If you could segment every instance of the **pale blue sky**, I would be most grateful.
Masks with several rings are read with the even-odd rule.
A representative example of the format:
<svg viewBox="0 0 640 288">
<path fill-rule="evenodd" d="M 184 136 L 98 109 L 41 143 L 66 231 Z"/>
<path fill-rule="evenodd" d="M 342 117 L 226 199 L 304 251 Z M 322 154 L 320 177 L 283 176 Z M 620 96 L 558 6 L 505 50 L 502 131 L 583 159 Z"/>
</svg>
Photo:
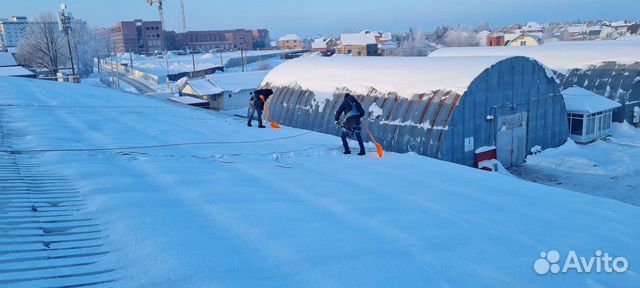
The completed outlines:
<svg viewBox="0 0 640 288">
<path fill-rule="evenodd" d="M 567 21 L 591 19 L 603 19 L 616 20 L 640 18 L 639 9 L 640 0 L 373 0 L 365 1 L 331 0 L 184 0 L 189 30 L 245 28 L 268 28 L 274 38 L 287 33 L 295 33 L 305 36 L 321 35 L 328 33 L 338 34 L 346 31 L 358 31 L 366 28 L 393 32 L 406 31 L 411 27 L 421 28 L 428 31 L 439 25 L 455 24 L 468 25 L 476 25 L 485 21 L 495 26 L 531 21 L 545 22 L 552 21 Z M 34 16 L 43 11 L 57 11 L 60 2 L 66 2 L 75 16 L 83 19 L 93 26 L 110 26 L 121 20 L 140 18 L 152 20 L 158 19 L 157 9 L 147 6 L 146 0 L 0 0 L 0 17 L 4 18 L 16 15 Z M 165 19 L 169 30 L 180 31 L 179 0 L 165 0 Z"/>
</svg>

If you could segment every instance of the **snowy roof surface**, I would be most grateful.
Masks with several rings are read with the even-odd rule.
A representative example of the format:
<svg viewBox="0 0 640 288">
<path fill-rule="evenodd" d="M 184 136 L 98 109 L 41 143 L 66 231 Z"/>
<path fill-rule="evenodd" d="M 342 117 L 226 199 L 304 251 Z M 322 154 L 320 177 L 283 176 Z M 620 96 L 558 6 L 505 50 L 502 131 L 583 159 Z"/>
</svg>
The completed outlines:
<svg viewBox="0 0 640 288">
<path fill-rule="evenodd" d="M 20 66 L 10 66 L 4 67 L 0 66 L 0 77 L 7 76 L 27 76 L 34 75 L 34 73 Z"/>
<path fill-rule="evenodd" d="M 516 38 L 522 34 L 518 33 L 505 33 L 504 35 L 506 43 L 507 42 L 508 42 Z"/>
<path fill-rule="evenodd" d="M 565 101 L 567 112 L 579 112 L 594 113 L 601 112 L 621 107 L 621 104 L 605 97 L 580 87 L 573 87 L 562 91 L 563 97 Z"/>
<path fill-rule="evenodd" d="M 560 249 L 579 248 L 590 254 L 603 245 L 628 259 L 639 259 L 640 207 L 494 174 L 409 153 L 388 153 L 384 159 L 344 157 L 325 147 L 341 142 L 337 137 L 293 128 L 264 131 L 250 129 L 234 116 L 184 107 L 112 89 L 15 78 L 0 78 L 2 104 L 30 107 L 44 106 L 97 107 L 92 109 L 65 109 L 54 114 L 42 109 L 2 109 L 2 119 L 7 136 L 2 149 L 92 148 L 123 147 L 208 141 L 223 142 L 263 142 L 243 145 L 211 145 L 121 150 L 128 153 L 49 153 L 26 158 L 34 171 L 54 171 L 74 187 L 82 190 L 87 208 L 75 216 L 99 219 L 100 250 L 81 251 L 118 251 L 100 256 L 83 257 L 74 262 L 47 260 L 41 264 L 95 262 L 82 271 L 114 271 L 90 280 L 115 279 L 141 287 L 167 286 L 200 287 L 212 282 L 234 287 L 351 287 L 355 286 L 544 287 L 552 286 L 581 287 L 593 280 L 605 287 L 637 287 L 637 270 L 629 270 L 626 274 L 606 273 L 548 275 L 540 276 L 530 269 L 545 243 Z M 544 168 L 556 165 L 573 173 L 578 169 L 588 169 L 585 177 L 562 179 L 601 184 L 604 173 L 626 173 L 610 193 L 635 191 L 623 184 L 633 183 L 638 162 L 606 156 L 610 151 L 638 159 L 629 147 L 594 145 L 583 153 L 574 144 L 544 153 Z M 92 276 L 45 280 L 35 284 L 72 286 Z M 3 269 L 33 267 L 37 261 L 5 263 Z M 70 227 L 65 223 L 24 225 L 28 227 Z M 635 128 L 629 127 L 625 139 L 640 139 Z M 374 173 L 359 173 L 356 180 L 344 171 L 369 171 L 368 165 Z M 291 153 L 274 160 L 279 151 L 308 151 Z M 6 277 L 34 277 L 31 271 Z M 75 239 L 51 232 L 52 237 L 37 238 Z M 131 245 L 131 241 L 144 241 L 145 246 Z M 81 234 L 94 229 L 77 229 Z M 5 232 L 1 235 L 25 235 Z M 366 148 L 376 150 L 369 142 Z"/>
<path fill-rule="evenodd" d="M 583 68 L 606 61 L 615 61 L 623 63 L 629 63 L 640 62 L 640 41 L 635 40 L 623 41 L 564 41 L 549 43 L 538 46 L 514 47 L 478 47 L 446 48 L 440 49 L 432 53 L 429 57 L 468 56 L 525 56 L 538 60 L 543 64 L 551 68 L 560 72 L 564 72 L 571 69 Z"/>
<path fill-rule="evenodd" d="M 350 33 L 346 34 L 341 34 L 340 38 L 342 42 L 342 45 L 358 45 L 377 44 L 376 39 L 374 34 L 372 33 Z"/>
<path fill-rule="evenodd" d="M 168 98 L 169 100 L 180 103 L 189 105 L 198 104 L 208 103 L 208 102 L 194 97 L 186 96 L 182 96 L 180 97 L 172 97 Z"/>
<path fill-rule="evenodd" d="M 294 40 L 301 40 L 301 39 L 298 35 L 294 34 L 288 34 L 279 38 L 279 41 Z"/>
<path fill-rule="evenodd" d="M 528 22 L 526 26 L 524 28 L 525 30 L 530 31 L 534 30 L 534 31 L 538 30 L 542 30 L 544 28 L 539 23 L 535 22 Z"/>
<path fill-rule="evenodd" d="M 264 78 L 269 72 L 267 69 L 263 71 L 242 72 L 234 73 L 216 73 L 212 75 L 207 76 L 208 79 L 214 83 L 221 89 L 224 91 L 236 92 L 247 89 L 257 89 Z"/>
<path fill-rule="evenodd" d="M 327 48 L 326 41 L 326 39 L 318 38 L 316 38 L 311 44 L 312 49 L 318 49 Z"/>
<path fill-rule="evenodd" d="M 188 80 L 187 83 L 190 87 L 196 91 L 201 95 L 213 95 L 222 93 L 222 90 L 216 85 L 211 82 L 207 79 L 198 79 L 194 80 Z"/>
<path fill-rule="evenodd" d="M 619 27 L 630 26 L 631 24 L 632 23 L 627 23 L 627 22 L 623 20 L 621 21 L 612 22 L 610 25 L 614 27 Z"/>
<path fill-rule="evenodd" d="M 383 93 L 396 92 L 399 96 L 409 98 L 416 94 L 427 93 L 439 90 L 449 90 L 462 94 L 466 91 L 473 80 L 486 69 L 508 57 L 501 56 L 495 57 L 357 57 L 339 56 L 329 57 L 311 56 L 292 60 L 278 66 L 264 78 L 263 85 L 269 83 L 273 86 L 298 86 L 313 91 L 320 98 L 332 96 L 336 89 L 348 88 L 355 93 L 367 94 L 372 87 Z"/>
<path fill-rule="evenodd" d="M 12 54 L 7 52 L 0 52 L 0 67 L 5 66 L 16 66 L 17 64 Z"/>
</svg>

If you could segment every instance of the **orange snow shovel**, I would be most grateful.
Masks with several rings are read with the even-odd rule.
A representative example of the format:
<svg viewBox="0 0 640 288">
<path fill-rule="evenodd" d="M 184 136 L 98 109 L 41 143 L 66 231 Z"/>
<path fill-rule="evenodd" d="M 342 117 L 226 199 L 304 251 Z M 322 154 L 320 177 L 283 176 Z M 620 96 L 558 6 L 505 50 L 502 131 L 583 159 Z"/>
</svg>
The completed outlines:
<svg viewBox="0 0 640 288">
<path fill-rule="evenodd" d="M 270 123 L 270 126 L 274 129 L 280 129 L 281 127 L 277 122 L 272 120 L 270 116 L 269 105 L 264 99 L 261 95 L 261 98 L 265 104 L 265 108 L 267 115 L 267 121 L 271 122 Z"/>
<path fill-rule="evenodd" d="M 381 158 L 383 157 L 383 149 L 382 145 L 377 142 L 370 131 L 365 123 L 363 123 L 363 125 L 366 131 L 375 145 L 377 150 L 377 153 L 380 159 Z"/>
</svg>

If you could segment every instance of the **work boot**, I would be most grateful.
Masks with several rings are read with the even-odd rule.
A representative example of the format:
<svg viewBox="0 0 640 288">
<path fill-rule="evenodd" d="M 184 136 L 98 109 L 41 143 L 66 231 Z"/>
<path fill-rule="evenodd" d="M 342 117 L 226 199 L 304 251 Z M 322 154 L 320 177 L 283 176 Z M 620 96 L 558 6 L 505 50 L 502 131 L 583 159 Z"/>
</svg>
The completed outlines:
<svg viewBox="0 0 640 288">
<path fill-rule="evenodd" d="M 365 151 L 361 151 L 356 155 L 362 156 L 366 155 L 366 152 Z"/>
<path fill-rule="evenodd" d="M 260 121 L 258 127 L 259 128 L 267 128 L 263 125 L 262 121 Z"/>
<path fill-rule="evenodd" d="M 352 154 L 351 153 L 351 151 L 350 150 L 346 150 L 342 153 L 346 155 Z"/>
</svg>

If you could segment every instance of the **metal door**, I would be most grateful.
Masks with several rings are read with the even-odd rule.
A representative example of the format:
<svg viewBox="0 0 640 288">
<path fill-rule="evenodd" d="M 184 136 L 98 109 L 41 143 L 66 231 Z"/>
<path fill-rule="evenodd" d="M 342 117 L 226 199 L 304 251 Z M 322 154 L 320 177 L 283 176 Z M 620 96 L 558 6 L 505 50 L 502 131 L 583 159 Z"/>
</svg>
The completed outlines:
<svg viewBox="0 0 640 288">
<path fill-rule="evenodd" d="M 498 161 L 502 163 L 504 167 L 509 167 L 522 164 L 525 160 L 526 156 L 527 114 L 526 112 L 516 113 L 516 114 L 500 116 L 497 122 L 496 144 Z"/>
</svg>

